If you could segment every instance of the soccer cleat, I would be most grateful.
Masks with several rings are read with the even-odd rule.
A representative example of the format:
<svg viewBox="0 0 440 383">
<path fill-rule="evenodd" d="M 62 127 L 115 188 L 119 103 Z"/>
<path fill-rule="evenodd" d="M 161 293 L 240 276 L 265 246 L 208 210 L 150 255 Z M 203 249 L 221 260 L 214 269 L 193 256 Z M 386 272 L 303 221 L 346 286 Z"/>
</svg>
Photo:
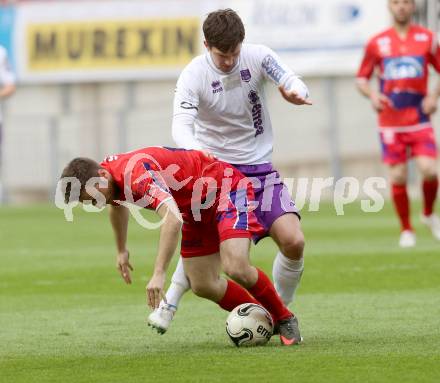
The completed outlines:
<svg viewBox="0 0 440 383">
<path fill-rule="evenodd" d="M 416 244 L 416 237 L 414 232 L 410 230 L 405 230 L 401 232 L 401 233 L 399 241 L 399 246 L 402 248 L 410 248 L 415 246 Z"/>
<path fill-rule="evenodd" d="M 164 304 L 153 311 L 148 317 L 148 326 L 150 326 L 157 331 L 161 335 L 165 333 L 168 329 L 175 314 L 177 307 L 169 304 Z"/>
<path fill-rule="evenodd" d="M 281 343 L 286 346 L 296 345 L 300 344 L 303 340 L 301 336 L 298 324 L 298 319 L 293 315 L 286 319 L 277 322 Z"/>
<path fill-rule="evenodd" d="M 422 223 L 426 225 L 431 231 L 433 236 L 438 240 L 440 240 L 440 220 L 439 216 L 433 213 L 434 214 L 432 214 L 428 216 L 422 214 L 420 218 Z"/>
</svg>

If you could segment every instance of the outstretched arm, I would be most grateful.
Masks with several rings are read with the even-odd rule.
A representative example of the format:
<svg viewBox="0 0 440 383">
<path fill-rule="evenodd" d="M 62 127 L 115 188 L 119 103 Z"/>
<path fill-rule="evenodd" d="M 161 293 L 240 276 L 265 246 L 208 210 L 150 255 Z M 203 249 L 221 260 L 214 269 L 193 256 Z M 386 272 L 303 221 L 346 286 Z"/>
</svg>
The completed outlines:
<svg viewBox="0 0 440 383">
<path fill-rule="evenodd" d="M 299 92 L 295 90 L 288 90 L 283 86 L 279 86 L 279 90 L 283 98 L 287 101 L 293 104 L 298 105 L 312 105 L 312 101 L 311 101 L 303 96 L 301 96 Z M 302 80 L 296 79 L 300 82 Z"/>
<path fill-rule="evenodd" d="M 308 99 L 309 95 L 308 89 L 304 82 L 284 63 L 276 53 L 269 48 L 262 45 L 261 44 L 258 56 L 263 76 L 278 86 L 278 88 L 283 98 L 288 102 L 297 105 L 312 105 L 312 102 Z"/>
<path fill-rule="evenodd" d="M 116 266 L 121 276 L 127 284 L 131 284 L 131 279 L 130 270 L 133 271 L 133 268 L 129 262 L 129 253 L 126 247 L 128 222 L 129 218 L 129 213 L 127 208 L 123 206 L 116 206 L 110 205 L 109 212 L 109 216 L 110 220 L 113 230 L 115 238 L 118 255 L 117 256 L 117 262 Z"/>
<path fill-rule="evenodd" d="M 148 305 L 153 309 L 158 307 L 161 299 L 165 299 L 164 289 L 166 273 L 170 262 L 177 248 L 179 236 L 182 224 L 182 219 L 178 208 L 174 200 L 175 199 L 169 199 L 161 205 L 157 211 L 158 215 L 162 218 L 163 222 L 160 231 L 160 236 L 157 256 L 155 262 L 153 275 L 146 287 L 147 299 Z"/>
</svg>

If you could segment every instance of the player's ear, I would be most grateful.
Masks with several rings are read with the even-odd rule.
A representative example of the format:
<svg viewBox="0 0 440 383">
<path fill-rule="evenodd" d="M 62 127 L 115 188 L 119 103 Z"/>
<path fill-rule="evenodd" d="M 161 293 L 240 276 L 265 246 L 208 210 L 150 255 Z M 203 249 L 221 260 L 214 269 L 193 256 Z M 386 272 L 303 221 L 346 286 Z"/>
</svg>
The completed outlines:
<svg viewBox="0 0 440 383">
<path fill-rule="evenodd" d="M 110 174 L 106 169 L 101 168 L 99 169 L 98 170 L 98 175 L 101 177 L 105 178 L 105 179 L 109 180 L 111 179 L 111 175 Z"/>
<path fill-rule="evenodd" d="M 209 46 L 206 40 L 204 40 L 204 45 L 209 51 Z"/>
</svg>

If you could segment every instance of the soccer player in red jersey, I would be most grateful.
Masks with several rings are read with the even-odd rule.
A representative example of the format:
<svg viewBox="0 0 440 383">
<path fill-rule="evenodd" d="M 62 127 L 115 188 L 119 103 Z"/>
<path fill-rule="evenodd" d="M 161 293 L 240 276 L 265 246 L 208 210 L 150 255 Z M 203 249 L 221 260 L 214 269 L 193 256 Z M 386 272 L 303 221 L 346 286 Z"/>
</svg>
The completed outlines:
<svg viewBox="0 0 440 383">
<path fill-rule="evenodd" d="M 213 301 L 229 312 L 239 304 L 250 302 L 263 305 L 271 314 L 279 330 L 281 342 L 286 346 L 301 342 L 296 318 L 282 302 L 270 280 L 265 273 L 251 265 L 249 261 L 250 238 L 259 236 L 264 230 L 253 213 L 254 195 L 251 182 L 232 166 L 208 156 L 200 151 L 155 147 L 107 157 L 101 164 L 86 158 L 76 158 L 67 165 L 61 177 L 66 183 L 65 199 L 70 202 L 75 192 L 80 202 L 87 201 L 98 207 L 110 204 L 110 219 L 115 235 L 118 254 L 117 266 L 125 282 L 131 283 L 129 255 L 126 245 L 129 210 L 131 205 L 155 210 L 162 219 L 158 249 L 153 275 L 147 285 L 147 302 L 152 309 L 157 308 L 164 295 L 164 287 L 166 271 L 178 244 L 179 231 L 182 230 L 181 253 L 185 273 L 190 281 L 191 288 L 196 295 Z M 228 280 L 220 276 L 220 268 L 233 280 Z M 79 190 L 72 192 L 74 185 L 71 176 L 76 180 Z"/>
<path fill-rule="evenodd" d="M 401 234 L 399 243 L 400 247 L 413 247 L 416 243 L 416 238 L 410 219 L 409 201 L 406 187 L 408 170 L 407 163 L 410 158 L 414 158 L 423 179 L 424 210 L 420 220 L 430 228 L 434 237 L 440 240 L 440 218 L 433 212 L 438 189 L 437 162 L 437 147 L 430 117 L 437 109 L 437 103 L 440 92 L 440 82 L 432 93 L 428 93 L 428 68 L 430 64 L 437 72 L 440 72 L 440 50 L 436 37 L 433 32 L 421 26 L 413 24 L 411 20 L 416 8 L 415 0 L 389 0 L 388 6 L 393 19 L 393 26 L 375 36 L 367 43 L 364 56 L 357 75 L 357 86 L 361 93 L 370 99 L 373 107 L 378 112 L 380 137 L 382 146 L 383 160 L 388 166 L 393 200 L 401 225 Z M 376 92 L 370 87 L 368 82 L 375 69 L 380 81 L 380 91 Z"/>
</svg>

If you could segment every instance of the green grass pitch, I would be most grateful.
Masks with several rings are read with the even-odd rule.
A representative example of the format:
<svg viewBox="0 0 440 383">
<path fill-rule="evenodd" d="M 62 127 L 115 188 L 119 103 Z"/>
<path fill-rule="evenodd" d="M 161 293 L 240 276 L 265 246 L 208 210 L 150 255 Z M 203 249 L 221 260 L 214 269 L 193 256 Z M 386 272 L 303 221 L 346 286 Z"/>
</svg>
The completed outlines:
<svg viewBox="0 0 440 383">
<path fill-rule="evenodd" d="M 0 382 L 252 382 L 440 382 L 440 243 L 434 241 L 425 228 L 416 223 L 419 244 L 414 250 L 402 251 L 397 246 L 397 222 L 389 205 L 381 213 L 369 214 L 361 212 L 359 205 L 354 204 L 339 218 L 329 204 L 316 213 L 303 213 L 303 226 L 306 237 L 306 271 L 293 309 L 299 317 L 305 342 L 301 347 L 283 348 L 275 336 L 266 347 L 238 349 L 230 345 L 224 330 L 225 312 L 212 303 L 187 293 L 172 326 L 167 335 L 159 336 L 146 326 L 145 284 L 151 271 L 157 242 L 157 232 L 146 231 L 132 222 L 129 231 L 129 247 L 135 269 L 133 286 L 125 286 L 116 271 L 113 240 L 106 213 L 87 214 L 76 208 L 74 223 L 65 223 L 62 211 L 46 206 L 26 208 L 0 208 Z M 268 238 L 252 250 L 252 261 L 269 273 L 276 248 Z"/>
</svg>

